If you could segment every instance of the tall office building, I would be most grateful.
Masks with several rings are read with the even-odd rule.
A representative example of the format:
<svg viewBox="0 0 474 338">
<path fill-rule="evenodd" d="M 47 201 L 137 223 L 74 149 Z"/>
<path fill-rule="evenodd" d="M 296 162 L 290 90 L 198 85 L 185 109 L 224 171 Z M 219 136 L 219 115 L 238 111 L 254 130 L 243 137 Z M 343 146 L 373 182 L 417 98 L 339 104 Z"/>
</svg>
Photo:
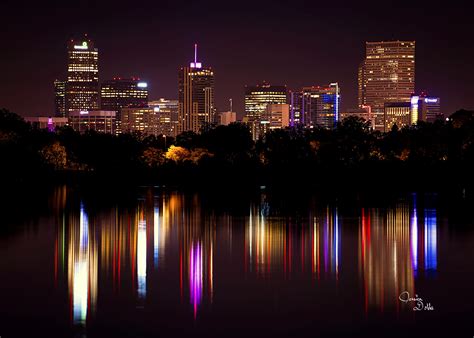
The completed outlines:
<svg viewBox="0 0 474 338">
<path fill-rule="evenodd" d="M 111 110 L 119 112 L 121 107 L 146 107 L 148 103 L 148 86 L 147 82 L 142 81 L 138 78 L 122 79 L 124 78 L 114 78 L 111 80 L 102 82 L 101 87 L 101 109 L 106 110 Z"/>
<path fill-rule="evenodd" d="M 317 126 L 328 128 L 333 128 L 339 120 L 339 110 L 341 98 L 340 89 L 338 83 L 332 83 L 327 86 L 318 86 L 304 87 L 299 91 L 290 92 L 290 125 L 300 124 L 308 127 Z"/>
<path fill-rule="evenodd" d="M 177 132 L 178 124 L 178 118 L 179 104 L 178 100 L 173 100 L 162 98 L 158 100 L 148 102 L 148 106 L 153 109 L 153 110 L 157 116 L 157 120 L 159 124 L 159 130 L 158 132 L 166 136 L 171 136 L 175 137 Z"/>
<path fill-rule="evenodd" d="M 287 86 L 275 85 L 271 85 L 265 82 L 255 86 L 245 86 L 245 114 L 243 122 L 247 124 L 251 131 L 253 139 L 256 140 L 263 134 L 265 129 L 262 124 L 264 118 L 267 112 L 267 106 L 270 104 L 287 104 L 288 98 Z"/>
<path fill-rule="evenodd" d="M 121 78 L 115 78 L 108 81 L 104 81 L 101 86 L 101 110 L 115 111 L 117 113 L 116 118 L 116 132 L 117 134 L 121 133 L 121 109 L 127 107 L 147 107 L 148 99 L 148 86 L 147 82 L 142 81 L 138 78 L 123 79 Z"/>
<path fill-rule="evenodd" d="M 66 87 L 66 82 L 64 81 L 56 80 L 54 81 L 55 103 L 55 111 L 54 113 L 56 117 L 65 117 L 66 115 L 65 101 Z"/>
<path fill-rule="evenodd" d="M 99 90 L 98 67 L 98 51 L 94 46 L 93 42 L 85 36 L 82 40 L 71 40 L 68 44 L 68 66 L 65 102 L 66 106 L 66 114 L 75 110 L 90 110 L 99 109 Z"/>
<path fill-rule="evenodd" d="M 358 77 L 358 82 L 359 106 L 370 106 L 375 117 L 375 130 L 385 131 L 384 108 L 386 103 L 397 102 L 410 102 L 411 96 L 415 89 L 415 41 L 389 41 L 387 42 L 366 42 L 366 56 L 364 62 L 359 66 Z"/>
<path fill-rule="evenodd" d="M 178 134 L 185 131 L 189 131 L 200 132 L 201 128 L 209 124 L 214 124 L 216 121 L 216 115 L 214 101 L 214 71 L 209 67 L 203 67 L 202 63 L 197 61 L 197 43 L 195 49 L 194 61 L 187 67 L 183 67 L 179 70 L 178 81 L 178 99 L 179 103 L 178 126 Z"/>
</svg>

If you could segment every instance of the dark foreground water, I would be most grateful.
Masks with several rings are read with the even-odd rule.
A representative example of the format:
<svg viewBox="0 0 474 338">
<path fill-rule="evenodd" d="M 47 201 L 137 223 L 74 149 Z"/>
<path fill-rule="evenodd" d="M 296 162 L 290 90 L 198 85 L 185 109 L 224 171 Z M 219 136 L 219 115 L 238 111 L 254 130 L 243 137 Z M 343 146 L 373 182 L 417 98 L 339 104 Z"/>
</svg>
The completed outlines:
<svg viewBox="0 0 474 338">
<path fill-rule="evenodd" d="M 363 336 L 474 337 L 474 231 L 469 203 L 453 208 L 446 208 L 436 195 L 408 194 L 380 203 L 358 201 L 328 202 L 314 197 L 295 203 L 295 196 L 285 195 L 274 199 L 266 192 L 250 198 L 228 198 L 231 194 L 211 198 L 150 188 L 139 189 L 120 202 L 91 194 L 86 196 L 65 186 L 56 189 L 41 200 L 24 196 L 16 201 L 8 201 L 2 210 L 0 241 L 0 338 L 24 336 L 33 337 L 149 337 L 201 336 L 206 337 L 290 337 Z"/>
</svg>

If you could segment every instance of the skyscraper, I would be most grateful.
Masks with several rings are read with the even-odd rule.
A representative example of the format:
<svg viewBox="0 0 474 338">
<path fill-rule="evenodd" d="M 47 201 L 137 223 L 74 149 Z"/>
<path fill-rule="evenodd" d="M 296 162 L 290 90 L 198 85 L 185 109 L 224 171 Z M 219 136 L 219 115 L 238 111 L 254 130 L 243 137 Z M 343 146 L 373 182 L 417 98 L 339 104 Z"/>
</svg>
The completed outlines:
<svg viewBox="0 0 474 338">
<path fill-rule="evenodd" d="M 341 98 L 340 89 L 338 83 L 332 83 L 327 86 L 316 86 L 304 87 L 299 91 L 291 92 L 290 103 L 291 101 L 290 114 L 290 125 L 301 124 L 309 127 L 314 126 L 318 126 L 326 128 L 333 128 L 339 120 L 339 110 Z"/>
<path fill-rule="evenodd" d="M 106 110 L 113 110 L 119 112 L 121 107 L 146 107 L 148 103 L 148 86 L 147 82 L 142 81 L 138 78 L 122 79 L 124 78 L 114 78 L 111 80 L 102 82 L 101 87 L 101 109 Z"/>
<path fill-rule="evenodd" d="M 121 134 L 121 109 L 127 107 L 147 107 L 148 99 L 148 86 L 147 82 L 142 81 L 138 78 L 123 79 L 121 78 L 115 78 L 108 81 L 104 81 L 101 86 L 101 110 L 116 111 L 116 132 Z"/>
<path fill-rule="evenodd" d="M 178 99 L 179 103 L 178 126 L 178 134 L 185 131 L 189 131 L 200 132 L 201 129 L 208 124 L 212 124 L 216 122 L 214 99 L 214 71 L 209 67 L 203 67 L 201 62 L 197 62 L 197 44 L 195 44 L 195 49 L 194 62 L 191 62 L 189 67 L 183 67 L 179 70 L 178 81 Z"/>
<path fill-rule="evenodd" d="M 54 81 L 55 101 L 55 111 L 54 113 L 56 117 L 65 117 L 66 115 L 65 100 L 66 86 L 66 82 L 64 81 L 56 80 Z"/>
<path fill-rule="evenodd" d="M 99 109 L 99 90 L 98 67 L 98 51 L 94 46 L 93 42 L 85 36 L 82 40 L 71 40 L 68 44 L 68 76 L 66 86 L 66 94 L 65 98 L 66 110 L 66 114 L 75 110 L 88 110 Z"/>
<path fill-rule="evenodd" d="M 384 107 L 386 103 L 397 102 L 410 102 L 411 95 L 415 90 L 415 41 L 389 41 L 387 42 L 366 42 L 366 56 L 364 62 L 359 66 L 358 77 L 358 82 L 359 106 L 367 105 L 370 106 L 375 117 L 375 130 L 384 131 L 385 122 L 384 119 Z"/>
</svg>

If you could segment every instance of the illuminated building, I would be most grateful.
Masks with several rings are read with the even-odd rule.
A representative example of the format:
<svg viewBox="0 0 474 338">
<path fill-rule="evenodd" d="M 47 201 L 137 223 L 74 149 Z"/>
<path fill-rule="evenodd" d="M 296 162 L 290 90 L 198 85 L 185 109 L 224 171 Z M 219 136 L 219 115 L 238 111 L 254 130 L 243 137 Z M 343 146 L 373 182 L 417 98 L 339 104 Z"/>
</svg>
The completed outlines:
<svg viewBox="0 0 474 338">
<path fill-rule="evenodd" d="M 236 112 L 229 111 L 227 112 L 223 112 L 219 113 L 219 120 L 220 118 L 219 124 L 222 125 L 228 125 L 231 123 L 236 122 Z"/>
<path fill-rule="evenodd" d="M 364 61 L 359 68 L 358 75 L 359 75 L 358 82 L 359 106 L 370 106 L 375 117 L 375 129 L 381 131 L 388 131 L 385 129 L 384 107 L 386 103 L 401 102 L 410 102 L 411 96 L 415 89 L 415 41 L 390 41 L 386 42 L 366 42 L 366 56 Z"/>
<path fill-rule="evenodd" d="M 271 85 L 265 82 L 260 85 L 252 86 L 245 86 L 245 116 L 243 122 L 249 125 L 254 140 L 257 140 L 262 133 L 261 128 L 261 122 L 267 112 L 267 104 L 287 104 L 287 100 L 288 94 L 286 86 L 275 85 Z"/>
<path fill-rule="evenodd" d="M 162 98 L 158 100 L 148 102 L 148 107 L 153 108 L 155 112 L 158 116 L 157 118 L 159 122 L 159 133 L 168 136 L 176 136 L 178 125 L 178 118 L 179 104 L 178 100 L 173 100 Z"/>
<path fill-rule="evenodd" d="M 268 104 L 266 111 L 265 119 L 268 120 L 270 129 L 275 129 L 287 127 L 289 126 L 289 104 Z"/>
<path fill-rule="evenodd" d="M 434 122 L 437 120 L 443 120 L 445 115 L 441 112 L 440 103 L 440 97 L 430 97 L 425 93 L 421 93 L 421 95 L 413 95 L 410 100 L 411 104 L 412 116 L 417 118 L 417 121 Z"/>
<path fill-rule="evenodd" d="M 201 62 L 197 62 L 197 45 L 195 45 L 195 51 L 194 62 L 191 62 L 189 67 L 182 67 L 179 72 L 178 81 L 178 99 L 179 103 L 178 126 L 178 134 L 187 131 L 192 131 L 198 133 L 201 129 L 207 125 L 215 123 L 216 118 L 214 102 L 214 71 L 209 67 L 203 67 Z"/>
<path fill-rule="evenodd" d="M 55 111 L 54 113 L 56 117 L 65 117 L 66 115 L 65 99 L 66 89 L 66 82 L 64 81 L 55 80 L 54 82 L 55 102 Z"/>
<path fill-rule="evenodd" d="M 340 119 L 341 121 L 348 117 L 357 117 L 365 120 L 366 121 L 371 122 L 371 126 L 373 127 L 375 122 L 373 114 L 372 115 L 370 106 L 363 106 L 362 108 L 354 109 L 349 109 L 340 112 Z"/>
<path fill-rule="evenodd" d="M 70 112 L 76 110 L 94 110 L 99 109 L 99 89 L 98 66 L 98 51 L 94 46 L 94 42 L 86 38 L 79 40 L 71 40 L 68 44 L 68 65 L 65 102 L 66 106 L 66 115 Z"/>
<path fill-rule="evenodd" d="M 384 117 L 385 121 L 384 128 L 385 131 L 390 131 L 395 124 L 396 124 L 398 128 L 402 128 L 406 126 L 410 126 L 413 122 L 411 112 L 411 102 L 394 102 L 392 103 L 386 103 L 384 106 Z"/>
<path fill-rule="evenodd" d="M 116 111 L 106 111 L 98 110 L 92 111 L 83 110 L 79 111 L 69 111 L 69 125 L 76 131 L 82 133 L 91 130 L 104 133 L 115 134 L 116 118 Z"/>
<path fill-rule="evenodd" d="M 159 135 L 174 136 L 174 132 L 176 125 L 171 119 L 171 115 L 169 111 L 161 111 L 160 108 L 155 106 L 156 107 L 134 108 L 122 108 L 121 127 L 123 133 L 127 133 L 138 132 L 144 135 L 153 135 L 157 136 Z"/>
<path fill-rule="evenodd" d="M 48 129 L 49 131 L 53 131 L 58 127 L 62 127 L 68 125 L 68 118 L 64 117 L 25 117 L 25 121 L 31 123 L 33 127 L 41 129 Z"/>
<path fill-rule="evenodd" d="M 333 128 L 340 119 L 339 114 L 340 101 L 341 101 L 340 89 L 337 83 L 332 83 L 328 86 L 324 87 L 319 86 L 303 87 L 301 91 L 297 92 L 291 92 L 290 99 L 291 112 L 290 113 L 290 125 L 302 124 L 308 127 L 317 126 L 325 128 Z"/>
<path fill-rule="evenodd" d="M 148 86 L 147 82 L 142 81 L 138 78 L 125 79 L 119 78 L 115 78 L 108 81 L 102 82 L 101 89 L 101 110 L 116 111 L 117 115 L 116 118 L 117 128 L 117 132 L 120 133 L 121 108 L 128 107 L 146 107 L 148 102 Z"/>
</svg>

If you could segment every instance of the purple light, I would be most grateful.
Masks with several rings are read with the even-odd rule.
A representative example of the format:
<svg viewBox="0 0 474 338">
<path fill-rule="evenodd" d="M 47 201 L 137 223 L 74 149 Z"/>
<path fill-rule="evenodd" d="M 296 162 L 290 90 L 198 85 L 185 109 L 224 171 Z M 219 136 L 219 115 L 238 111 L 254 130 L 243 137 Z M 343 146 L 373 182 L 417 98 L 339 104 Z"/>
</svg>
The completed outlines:
<svg viewBox="0 0 474 338">
<path fill-rule="evenodd" d="M 196 318 L 197 310 L 197 306 L 200 304 L 202 296 L 202 251 L 200 243 L 194 243 L 191 245 L 190 254 L 189 281 L 190 285 L 190 299 L 193 306 L 194 313 L 194 317 Z"/>
<path fill-rule="evenodd" d="M 53 130 L 54 132 L 54 127 L 53 120 L 50 116 L 50 118 L 48 118 L 48 131 L 52 132 Z"/>
</svg>

